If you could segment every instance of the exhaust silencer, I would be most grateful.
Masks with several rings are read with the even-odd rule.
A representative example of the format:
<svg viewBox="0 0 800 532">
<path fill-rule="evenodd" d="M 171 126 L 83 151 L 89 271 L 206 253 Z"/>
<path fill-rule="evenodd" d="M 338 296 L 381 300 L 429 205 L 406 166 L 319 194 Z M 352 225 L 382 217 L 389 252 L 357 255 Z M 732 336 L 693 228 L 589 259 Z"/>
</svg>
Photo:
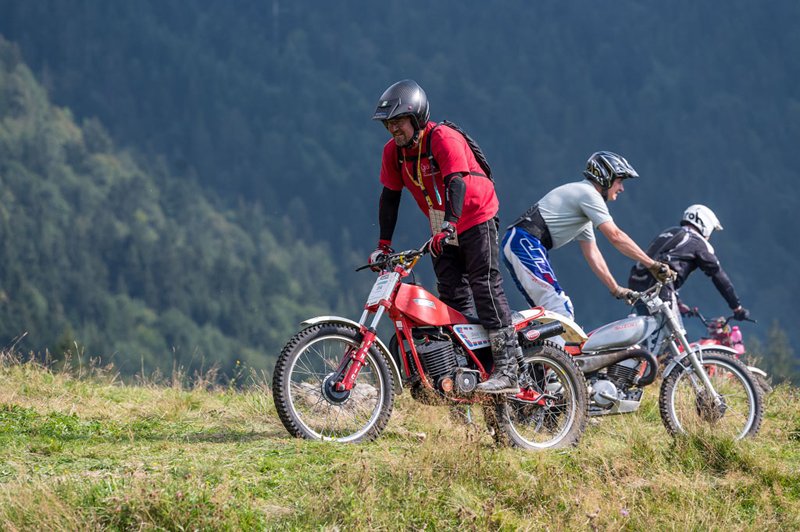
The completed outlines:
<svg viewBox="0 0 800 532">
<path fill-rule="evenodd" d="M 524 338 L 531 342 L 548 338 L 559 335 L 565 331 L 562 323 L 558 321 L 551 321 L 553 322 L 531 325 L 520 330 L 520 332 Z"/>
</svg>

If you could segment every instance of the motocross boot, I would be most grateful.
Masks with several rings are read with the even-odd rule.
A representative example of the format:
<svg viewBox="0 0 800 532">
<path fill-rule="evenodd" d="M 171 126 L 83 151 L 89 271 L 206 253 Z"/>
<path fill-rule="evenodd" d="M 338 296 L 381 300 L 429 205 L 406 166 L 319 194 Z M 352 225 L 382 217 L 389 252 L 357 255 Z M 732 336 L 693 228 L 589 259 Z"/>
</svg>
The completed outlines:
<svg viewBox="0 0 800 532">
<path fill-rule="evenodd" d="M 522 360 L 522 352 L 517 340 L 516 331 L 512 325 L 504 328 L 488 331 L 494 364 L 494 369 L 489 379 L 477 385 L 477 391 L 489 394 L 515 394 L 520 392 L 517 379 L 518 367 L 518 359 Z"/>
</svg>

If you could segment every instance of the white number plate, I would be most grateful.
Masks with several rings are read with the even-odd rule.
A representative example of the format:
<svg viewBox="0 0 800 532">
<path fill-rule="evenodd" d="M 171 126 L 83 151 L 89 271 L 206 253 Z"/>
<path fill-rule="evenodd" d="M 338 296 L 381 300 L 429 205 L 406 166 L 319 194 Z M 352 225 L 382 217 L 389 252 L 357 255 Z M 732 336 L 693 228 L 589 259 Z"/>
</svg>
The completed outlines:
<svg viewBox="0 0 800 532">
<path fill-rule="evenodd" d="M 399 274 L 395 272 L 390 272 L 379 276 L 373 286 L 366 303 L 366 306 L 372 306 L 389 297 L 399 278 Z"/>
</svg>

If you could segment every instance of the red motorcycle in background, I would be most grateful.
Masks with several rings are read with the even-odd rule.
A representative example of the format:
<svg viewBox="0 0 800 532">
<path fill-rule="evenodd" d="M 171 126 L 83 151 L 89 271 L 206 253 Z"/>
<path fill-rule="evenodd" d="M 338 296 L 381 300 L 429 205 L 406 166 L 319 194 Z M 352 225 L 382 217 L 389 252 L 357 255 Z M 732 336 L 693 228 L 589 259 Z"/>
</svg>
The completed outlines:
<svg viewBox="0 0 800 532">
<path fill-rule="evenodd" d="M 698 318 L 706 328 L 708 335 L 695 342 L 691 342 L 691 346 L 699 345 L 704 347 L 706 351 L 713 350 L 721 352 L 739 360 L 746 352 L 742 332 L 738 325 L 731 326 L 729 322 L 735 318 L 731 316 L 722 316 L 711 318 L 707 318 L 694 306 L 686 316 Z M 748 365 L 748 369 L 753 375 L 757 383 L 765 395 L 772 392 L 771 380 L 767 373 L 758 367 Z M 748 319 L 744 321 L 758 323 L 754 320 Z"/>
<path fill-rule="evenodd" d="M 427 243 L 420 248 L 387 255 L 383 260 L 357 269 L 378 269 L 379 274 L 369 294 L 358 322 L 338 316 L 322 316 L 302 322 L 303 328 L 288 341 L 278 358 L 273 375 L 273 395 L 278 415 L 289 434 L 299 438 L 343 442 L 369 441 L 378 437 L 387 425 L 393 408 L 395 395 L 408 387 L 413 398 L 426 404 L 450 406 L 479 403 L 483 405 L 486 420 L 498 442 L 530 450 L 564 447 L 578 443 L 586 425 L 588 403 L 586 381 L 572 358 L 558 346 L 541 340 L 564 332 L 560 324 L 543 324 L 535 321 L 546 312 L 539 308 L 514 313 L 513 321 L 524 355 L 518 377 L 521 390 L 517 395 L 489 396 L 475 392 L 477 384 L 490 376 L 492 359 L 488 334 L 480 324 L 448 306 L 415 282 L 405 282 L 421 257 L 429 252 Z M 396 332 L 388 347 L 378 336 L 378 322 L 388 314 Z"/>
</svg>

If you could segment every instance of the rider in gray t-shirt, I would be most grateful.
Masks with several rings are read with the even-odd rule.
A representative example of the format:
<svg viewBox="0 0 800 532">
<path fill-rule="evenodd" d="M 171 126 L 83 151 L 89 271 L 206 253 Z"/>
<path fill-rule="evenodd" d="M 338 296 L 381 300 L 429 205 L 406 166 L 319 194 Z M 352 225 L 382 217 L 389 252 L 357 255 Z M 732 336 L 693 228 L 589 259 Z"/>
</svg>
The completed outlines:
<svg viewBox="0 0 800 532">
<path fill-rule="evenodd" d="M 613 221 L 605 201 L 592 182 L 584 180 L 559 186 L 548 193 L 538 202 L 539 210 L 548 228 L 553 244 L 552 249 L 556 249 L 573 240 L 584 241 L 595 240 L 593 227 L 597 227 L 606 222 Z"/>
<path fill-rule="evenodd" d="M 619 285 L 611 273 L 595 241 L 594 230 L 595 226 L 624 255 L 643 264 L 656 278 L 665 279 L 673 275 L 667 265 L 652 259 L 625 233 L 617 227 L 608 211 L 607 202 L 615 200 L 624 189 L 623 180 L 639 175 L 624 158 L 612 152 L 602 151 L 592 155 L 587 162 L 586 180 L 556 187 L 530 208 L 509 227 L 502 242 L 504 261 L 516 283 L 531 305 L 537 305 L 574 319 L 574 310 L 571 302 L 560 286 L 550 264 L 548 252 L 576 239 L 591 269 L 616 298 L 629 300 L 631 291 Z"/>
</svg>

